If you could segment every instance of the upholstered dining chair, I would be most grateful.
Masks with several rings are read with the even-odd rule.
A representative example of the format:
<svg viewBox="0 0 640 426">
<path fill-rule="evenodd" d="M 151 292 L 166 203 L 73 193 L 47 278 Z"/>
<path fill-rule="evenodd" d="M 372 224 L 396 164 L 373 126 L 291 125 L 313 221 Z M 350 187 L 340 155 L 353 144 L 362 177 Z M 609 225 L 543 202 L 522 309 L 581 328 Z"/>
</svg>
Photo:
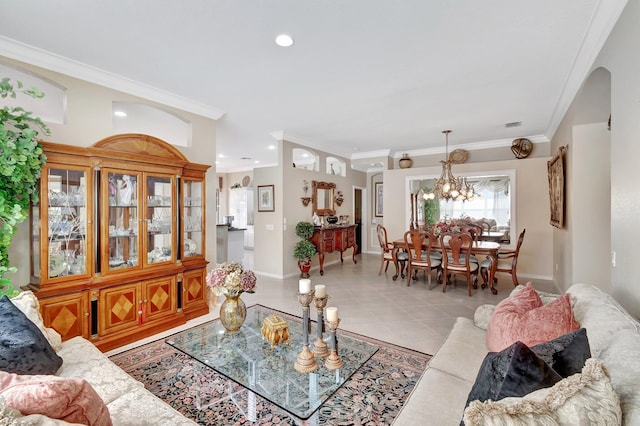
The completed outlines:
<svg viewBox="0 0 640 426">
<path fill-rule="evenodd" d="M 443 233 L 440 237 L 440 244 L 443 253 L 449 254 L 443 257 L 443 292 L 446 292 L 446 287 L 449 280 L 449 276 L 453 274 L 463 274 L 467 277 L 468 295 L 472 296 L 472 286 L 477 282 L 478 278 L 479 264 L 470 261 L 473 238 L 467 233 Z M 471 275 L 475 276 L 473 285 L 471 279 Z"/>
<path fill-rule="evenodd" d="M 379 224 L 376 227 L 378 239 L 381 249 L 381 264 L 378 276 L 382 274 L 383 266 L 386 273 L 390 262 L 394 262 L 393 244 L 388 242 L 386 229 L 383 225 Z M 408 256 L 406 252 L 402 251 L 397 251 L 395 260 L 399 265 L 401 278 L 405 278 L 404 271 Z M 395 278 L 397 278 L 397 274 Z"/>
<path fill-rule="evenodd" d="M 429 254 L 431 251 L 431 240 L 428 235 L 430 233 L 420 230 L 410 230 L 404 233 L 405 244 L 407 248 L 408 255 L 407 278 L 407 286 L 410 286 L 411 279 L 417 279 L 417 271 L 422 270 L 427 274 L 429 287 L 431 290 L 431 273 L 432 269 L 436 269 L 436 279 L 439 280 L 438 271 L 441 266 L 441 260 L 432 258 Z"/>
<path fill-rule="evenodd" d="M 501 272 L 508 273 L 511 275 L 514 287 L 519 285 L 517 277 L 517 263 L 520 249 L 524 239 L 526 229 L 523 229 L 519 236 L 515 250 L 503 251 L 498 252 L 497 259 L 496 272 Z M 483 281 L 482 287 L 485 288 L 488 281 L 488 268 L 491 266 L 490 259 L 486 259 L 481 264 L 481 274 Z M 494 277 L 494 283 L 497 283 L 497 278 Z"/>
</svg>

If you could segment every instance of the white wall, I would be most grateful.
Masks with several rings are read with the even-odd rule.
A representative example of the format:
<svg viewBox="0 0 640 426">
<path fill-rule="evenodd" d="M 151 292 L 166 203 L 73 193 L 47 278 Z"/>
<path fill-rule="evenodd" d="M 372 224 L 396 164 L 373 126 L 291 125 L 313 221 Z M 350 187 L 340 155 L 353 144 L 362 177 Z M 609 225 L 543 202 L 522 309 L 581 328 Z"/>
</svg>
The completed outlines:
<svg viewBox="0 0 640 426">
<path fill-rule="evenodd" d="M 581 282 L 596 285 L 608 292 L 611 290 L 610 243 L 611 234 L 610 229 L 611 218 L 610 211 L 610 133 L 607 129 L 607 122 L 579 125 L 573 127 L 573 142 L 567 154 L 572 165 L 571 171 L 568 198 L 570 209 L 567 222 L 573 241 L 572 265 L 573 273 L 573 282 Z"/>
<path fill-rule="evenodd" d="M 640 38 L 640 0 L 629 0 L 625 8 L 593 66 L 594 71 L 600 67 L 606 68 L 611 74 L 611 104 L 612 126 L 610 134 L 610 145 L 611 155 L 609 164 L 611 179 L 611 209 L 610 214 L 611 250 L 616 252 L 616 268 L 603 267 L 604 271 L 611 270 L 611 292 L 620 303 L 635 316 L 640 316 L 640 285 L 638 281 L 638 266 L 636 262 L 640 253 L 640 229 L 637 225 L 640 208 L 640 168 L 637 163 L 640 156 L 640 101 L 640 50 L 637 45 Z M 567 230 L 555 230 L 554 235 L 554 253 L 557 261 L 562 261 L 567 257 L 573 257 L 572 237 Z M 570 110 L 552 141 L 552 150 L 562 145 L 577 143 L 572 132 L 574 118 Z M 565 289 L 575 281 L 569 271 L 560 271 L 554 278 L 560 288 Z M 601 157 L 592 167 L 597 167 L 608 160 Z M 573 232 L 586 232 L 581 229 L 573 229 Z M 596 259 L 585 259 L 585 263 Z M 605 222 L 599 226 L 608 227 Z"/>
</svg>

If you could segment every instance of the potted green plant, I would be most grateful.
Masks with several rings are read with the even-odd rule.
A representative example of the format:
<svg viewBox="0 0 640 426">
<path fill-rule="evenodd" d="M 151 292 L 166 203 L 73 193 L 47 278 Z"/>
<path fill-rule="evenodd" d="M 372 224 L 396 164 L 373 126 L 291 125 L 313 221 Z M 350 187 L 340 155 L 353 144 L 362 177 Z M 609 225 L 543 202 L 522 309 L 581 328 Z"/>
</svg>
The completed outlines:
<svg viewBox="0 0 640 426">
<path fill-rule="evenodd" d="M 46 159 L 37 138 L 39 131 L 47 135 L 51 133 L 41 118 L 33 117 L 31 112 L 27 111 L 20 107 L 6 106 L 0 109 L 0 296 L 5 294 L 11 297 L 17 293 L 11 284 L 11 280 L 4 275 L 10 272 L 16 272 L 15 267 L 10 267 L 8 256 L 8 248 L 17 229 L 17 225 L 27 219 L 30 203 L 38 201 L 38 185 L 41 169 Z M 45 95 L 36 88 L 25 89 L 19 80 L 14 88 L 9 78 L 3 78 L 0 82 L 0 98 L 16 98 L 17 93 L 22 93 L 35 98 L 41 98 Z"/>
<path fill-rule="evenodd" d="M 308 278 L 311 265 L 311 258 L 316 252 L 316 246 L 309 240 L 312 236 L 314 231 L 314 227 L 312 223 L 305 221 L 301 221 L 296 224 L 296 235 L 302 239 L 297 242 L 294 248 L 294 257 L 298 259 L 298 266 L 301 272 L 300 277 L 303 278 Z"/>
</svg>

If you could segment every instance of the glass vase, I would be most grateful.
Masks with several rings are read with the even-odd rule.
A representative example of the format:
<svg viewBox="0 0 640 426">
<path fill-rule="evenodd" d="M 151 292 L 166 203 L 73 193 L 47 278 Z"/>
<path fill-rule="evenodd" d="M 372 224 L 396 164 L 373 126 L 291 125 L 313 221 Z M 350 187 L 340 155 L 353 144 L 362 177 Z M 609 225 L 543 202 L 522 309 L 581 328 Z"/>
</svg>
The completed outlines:
<svg viewBox="0 0 640 426">
<path fill-rule="evenodd" d="M 230 332 L 234 332 L 239 330 L 245 321 L 247 313 L 246 305 L 242 300 L 239 295 L 235 296 L 225 295 L 225 299 L 220 308 L 219 315 L 222 325 Z"/>
</svg>

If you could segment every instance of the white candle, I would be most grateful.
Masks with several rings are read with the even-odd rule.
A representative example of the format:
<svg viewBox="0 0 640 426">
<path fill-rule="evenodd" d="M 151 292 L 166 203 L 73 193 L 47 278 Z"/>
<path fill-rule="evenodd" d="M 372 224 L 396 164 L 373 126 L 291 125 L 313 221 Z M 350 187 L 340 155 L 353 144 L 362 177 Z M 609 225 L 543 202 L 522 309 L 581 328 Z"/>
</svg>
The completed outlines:
<svg viewBox="0 0 640 426">
<path fill-rule="evenodd" d="M 306 294 L 310 292 L 311 290 L 311 280 L 309 279 L 300 279 L 299 282 L 299 293 L 302 294 Z"/>
<path fill-rule="evenodd" d="M 337 322 L 338 320 L 338 308 L 336 307 L 327 307 L 326 310 L 326 317 L 327 321 L 332 322 Z"/>
<path fill-rule="evenodd" d="M 318 298 L 322 298 L 326 296 L 326 286 L 324 285 L 315 285 L 315 297 Z"/>
</svg>

